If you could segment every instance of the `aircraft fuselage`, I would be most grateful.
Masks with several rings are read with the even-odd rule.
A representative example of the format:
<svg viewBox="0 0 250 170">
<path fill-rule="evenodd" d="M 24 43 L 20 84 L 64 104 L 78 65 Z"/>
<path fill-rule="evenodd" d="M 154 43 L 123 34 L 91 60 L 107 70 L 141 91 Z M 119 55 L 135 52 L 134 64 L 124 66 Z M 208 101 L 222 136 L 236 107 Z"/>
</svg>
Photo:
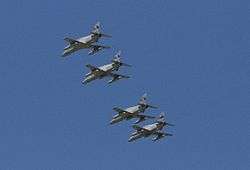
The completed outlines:
<svg viewBox="0 0 250 170">
<path fill-rule="evenodd" d="M 164 126 L 164 124 L 158 123 L 154 123 L 152 124 L 143 126 L 143 129 L 146 129 L 147 131 L 144 130 L 140 131 L 136 131 L 132 133 L 128 141 L 131 142 L 140 138 L 144 137 L 148 137 L 152 135 L 156 132 L 160 130 L 162 130 L 162 129 Z"/>
<path fill-rule="evenodd" d="M 84 85 L 85 84 L 97 79 L 102 79 L 104 77 L 109 75 L 109 72 L 110 74 L 113 70 L 114 72 L 114 67 L 112 62 L 111 64 L 109 64 L 98 67 L 100 70 L 98 70 L 98 69 L 88 73 L 85 75 L 85 79 L 83 81 Z M 103 71 L 100 71 L 101 69 Z"/>
<path fill-rule="evenodd" d="M 77 39 L 76 41 L 82 42 L 80 43 L 76 43 L 67 45 L 64 49 L 62 56 L 66 56 L 72 53 L 81 49 L 88 48 L 90 48 L 90 45 L 98 41 L 99 40 L 99 36 L 94 34 L 90 34 L 90 35 L 83 37 Z"/>
<path fill-rule="evenodd" d="M 130 107 L 124 110 L 127 112 L 122 112 L 115 115 L 112 119 L 110 123 L 110 124 L 114 124 L 119 122 L 125 119 L 125 120 L 129 120 L 133 118 L 136 118 L 139 113 L 144 112 L 144 109 L 140 106 L 142 105 L 137 105 Z M 130 114 L 126 113 L 128 112 L 132 114 Z"/>
</svg>

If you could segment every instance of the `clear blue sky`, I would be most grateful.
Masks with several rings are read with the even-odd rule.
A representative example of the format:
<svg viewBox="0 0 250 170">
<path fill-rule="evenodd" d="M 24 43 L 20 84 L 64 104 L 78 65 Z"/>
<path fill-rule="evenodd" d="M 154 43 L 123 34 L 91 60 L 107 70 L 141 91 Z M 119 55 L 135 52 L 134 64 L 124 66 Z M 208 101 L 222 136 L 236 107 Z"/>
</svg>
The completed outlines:
<svg viewBox="0 0 250 170">
<path fill-rule="evenodd" d="M 0 121 L 0 169 L 26 170 L 43 169 L 63 170 L 74 169 L 115 170 L 119 169 L 170 170 L 223 170 L 245 170 L 250 168 L 250 33 L 250 0 L 215 0 L 203 1 L 199 0 L 159 1 L 122 1 L 112 0 L 106 1 L 82 0 L 57 2 L 48 0 L 36 1 L 31 0 L 21 1 L 16 0 L 10 1 L 1 1 L 0 12 L 1 26 L 0 48 L 1 52 L 0 73 L 1 106 Z M 170 122 L 177 125 L 168 131 L 174 133 L 173 137 L 154 143 L 147 139 L 132 143 L 127 142 L 132 122 L 124 122 L 116 126 L 109 126 L 108 123 L 114 113 L 111 107 L 118 106 L 125 107 L 134 104 L 144 92 L 148 93 L 150 102 L 158 105 L 161 109 L 148 111 L 147 114 L 157 114 L 162 111 L 166 111 Z M 88 56 L 85 50 L 77 52 L 68 58 L 61 58 L 60 55 L 65 44 L 63 38 L 67 36 L 75 38 L 88 33 L 95 21 L 101 21 L 105 33 L 111 34 L 114 38 L 102 40 L 102 44 L 111 45 L 115 48 L 101 52 L 94 56 Z M 107 80 L 94 82 L 85 87 L 81 83 L 84 74 L 88 71 L 84 66 L 88 63 L 96 65 L 108 63 L 119 48 L 123 51 L 123 60 L 135 67 L 122 69 L 122 73 L 131 74 L 133 78 L 115 83 L 111 86 L 106 85 Z"/>
</svg>

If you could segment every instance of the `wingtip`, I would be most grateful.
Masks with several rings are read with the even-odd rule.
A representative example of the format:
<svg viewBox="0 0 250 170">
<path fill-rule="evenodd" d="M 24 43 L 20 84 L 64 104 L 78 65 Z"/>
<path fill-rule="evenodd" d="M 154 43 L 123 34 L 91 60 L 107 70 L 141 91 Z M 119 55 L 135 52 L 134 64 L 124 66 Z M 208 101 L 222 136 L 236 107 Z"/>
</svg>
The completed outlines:
<svg viewBox="0 0 250 170">
<path fill-rule="evenodd" d="M 61 54 L 61 55 L 59 56 L 64 57 L 68 54 L 65 52 L 65 49 Z"/>
<path fill-rule="evenodd" d="M 167 133 L 166 136 L 173 136 L 173 134 L 171 134 Z"/>
<path fill-rule="evenodd" d="M 131 78 L 130 74 L 129 76 L 125 76 L 124 78 L 128 78 L 126 79 Z"/>
<path fill-rule="evenodd" d="M 112 110 L 116 111 L 117 109 L 117 107 L 113 107 Z"/>
</svg>

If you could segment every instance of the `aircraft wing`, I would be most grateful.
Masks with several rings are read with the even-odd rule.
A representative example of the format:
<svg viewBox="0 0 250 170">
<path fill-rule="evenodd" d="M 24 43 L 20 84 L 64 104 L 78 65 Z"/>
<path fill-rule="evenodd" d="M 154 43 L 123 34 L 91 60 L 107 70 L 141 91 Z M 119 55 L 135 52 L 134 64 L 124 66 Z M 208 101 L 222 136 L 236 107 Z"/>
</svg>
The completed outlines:
<svg viewBox="0 0 250 170">
<path fill-rule="evenodd" d="M 88 54 L 91 55 L 92 55 L 103 49 L 112 48 L 109 46 L 95 45 L 91 44 L 93 45 L 90 45 L 90 50 Z"/>
<path fill-rule="evenodd" d="M 153 134 L 160 136 L 164 136 L 165 134 L 166 133 L 159 131 L 157 131 Z"/>
<path fill-rule="evenodd" d="M 120 114 L 125 114 L 123 113 L 128 114 L 133 114 L 129 112 L 117 107 L 115 107 L 112 109 Z"/>
<path fill-rule="evenodd" d="M 92 71 L 96 71 L 96 70 L 100 71 L 104 73 L 105 73 L 107 72 L 99 68 L 89 64 L 87 64 L 86 67 L 87 67 Z"/>
<path fill-rule="evenodd" d="M 108 48 L 112 48 L 110 46 L 106 46 L 95 44 L 91 44 L 90 47 L 92 48 L 99 49 L 102 48 L 100 49 Z"/>
<path fill-rule="evenodd" d="M 156 116 L 144 115 L 138 114 L 140 115 L 135 115 L 138 117 L 136 118 L 140 118 L 135 122 L 133 123 L 136 124 L 137 124 L 141 122 L 146 120 L 147 119 L 154 119 L 155 117 Z"/>
<path fill-rule="evenodd" d="M 78 41 L 71 38 L 66 38 L 68 37 L 64 38 L 64 40 L 71 44 L 80 43 L 82 43 Z"/>
<path fill-rule="evenodd" d="M 113 110 L 119 113 L 123 112 L 127 112 L 126 111 L 120 108 L 116 107 L 114 107 Z"/>
<path fill-rule="evenodd" d="M 144 115 L 137 115 L 140 119 L 140 117 L 144 118 L 153 119 L 156 117 L 154 116 L 146 115 L 142 114 Z"/>
<path fill-rule="evenodd" d="M 86 67 L 90 69 L 92 71 L 98 70 L 98 67 L 92 66 L 94 65 L 87 64 Z"/>
<path fill-rule="evenodd" d="M 123 75 L 112 73 L 110 73 L 110 77 L 111 76 L 114 78 L 107 82 L 109 83 L 109 84 L 121 79 L 126 78 L 131 78 L 129 76 Z"/>
<path fill-rule="evenodd" d="M 155 137 L 151 139 L 153 140 L 151 141 L 156 141 L 166 136 L 174 136 L 172 134 L 166 133 L 159 131 L 155 132 L 154 133 Z"/>
<path fill-rule="evenodd" d="M 160 137 L 169 136 L 173 136 L 173 134 L 171 134 L 159 131 L 155 131 L 157 132 L 154 132 L 154 134 Z"/>
<path fill-rule="evenodd" d="M 137 131 L 146 132 L 150 132 L 150 131 L 137 125 L 133 125 L 132 127 Z"/>
</svg>

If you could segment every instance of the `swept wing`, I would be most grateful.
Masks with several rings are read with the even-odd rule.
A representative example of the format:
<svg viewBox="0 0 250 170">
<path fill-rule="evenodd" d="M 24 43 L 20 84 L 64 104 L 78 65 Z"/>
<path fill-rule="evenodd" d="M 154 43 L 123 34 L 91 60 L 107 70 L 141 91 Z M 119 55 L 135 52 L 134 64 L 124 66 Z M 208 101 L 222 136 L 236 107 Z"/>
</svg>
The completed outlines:
<svg viewBox="0 0 250 170">
<path fill-rule="evenodd" d="M 123 75 L 112 73 L 110 73 L 110 76 L 114 77 L 112 79 L 108 81 L 109 84 L 121 79 L 126 78 L 131 78 L 129 76 Z"/>
<path fill-rule="evenodd" d="M 146 115 L 142 114 L 144 115 L 139 114 L 137 115 L 136 115 L 139 119 L 134 123 L 137 124 L 141 122 L 146 120 L 147 119 L 153 119 L 156 117 L 154 116 Z"/>
<path fill-rule="evenodd" d="M 67 38 L 64 38 L 65 41 L 72 45 L 73 44 L 78 44 L 76 43 L 81 44 L 85 44 L 81 42 L 71 38 L 65 37 Z"/>
<path fill-rule="evenodd" d="M 132 115 L 132 113 L 124 110 L 120 108 L 116 107 L 114 107 L 113 110 L 117 112 L 119 113 L 117 114 L 124 115 L 126 114 L 127 115 Z"/>
</svg>

